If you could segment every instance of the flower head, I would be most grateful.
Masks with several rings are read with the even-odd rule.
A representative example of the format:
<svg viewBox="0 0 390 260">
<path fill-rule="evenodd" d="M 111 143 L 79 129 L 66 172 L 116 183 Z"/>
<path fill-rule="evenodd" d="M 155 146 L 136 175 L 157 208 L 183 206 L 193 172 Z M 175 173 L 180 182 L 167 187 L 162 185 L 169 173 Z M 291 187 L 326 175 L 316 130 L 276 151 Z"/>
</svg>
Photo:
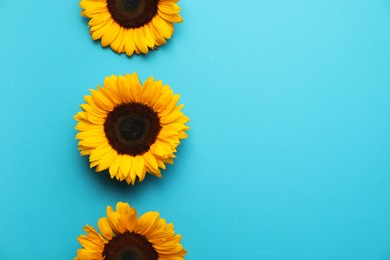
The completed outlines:
<svg viewBox="0 0 390 260">
<path fill-rule="evenodd" d="M 186 251 L 180 243 L 181 239 L 181 235 L 175 234 L 172 222 L 168 225 L 165 220 L 159 217 L 159 212 L 148 212 L 138 218 L 136 210 L 132 208 L 126 203 L 119 202 L 116 206 L 116 212 L 109 205 L 107 208 L 107 217 L 100 218 L 98 222 L 98 227 L 100 232 L 88 225 L 82 229 L 88 234 L 79 236 L 78 240 L 83 247 L 77 251 L 77 257 L 73 260 L 124 260 L 128 259 L 151 260 L 182 260 L 186 253 Z"/>
<path fill-rule="evenodd" d="M 83 10 L 81 14 L 86 17 L 90 18 L 89 24 L 91 33 L 93 40 L 100 40 L 103 47 L 109 46 L 117 53 L 125 53 L 130 57 L 134 52 L 137 54 L 144 53 L 148 53 L 149 49 L 154 49 L 158 46 L 165 44 L 167 39 L 170 39 L 174 31 L 173 23 L 178 23 L 182 22 L 182 18 L 179 14 L 180 8 L 177 4 L 178 0 L 81 0 L 80 5 Z"/>
<path fill-rule="evenodd" d="M 165 163 L 173 163 L 177 146 L 180 144 L 180 140 L 187 137 L 186 131 L 190 128 L 185 124 L 190 120 L 181 111 L 183 105 L 177 105 L 180 95 L 173 93 L 169 86 L 163 85 L 161 81 L 155 81 L 151 76 L 142 86 L 136 73 L 131 75 L 106 77 L 103 88 L 99 86 L 97 90 L 91 90 L 91 96 L 85 96 L 86 103 L 81 105 L 82 111 L 77 113 L 75 118 L 78 122 L 75 128 L 80 132 L 75 136 L 79 140 L 79 149 L 82 155 L 89 155 L 90 164 L 91 168 L 96 166 L 97 173 L 108 169 L 111 177 L 121 181 L 125 180 L 130 184 L 134 184 L 136 180 L 143 181 L 147 172 L 161 178 L 160 168 L 165 169 Z"/>
</svg>

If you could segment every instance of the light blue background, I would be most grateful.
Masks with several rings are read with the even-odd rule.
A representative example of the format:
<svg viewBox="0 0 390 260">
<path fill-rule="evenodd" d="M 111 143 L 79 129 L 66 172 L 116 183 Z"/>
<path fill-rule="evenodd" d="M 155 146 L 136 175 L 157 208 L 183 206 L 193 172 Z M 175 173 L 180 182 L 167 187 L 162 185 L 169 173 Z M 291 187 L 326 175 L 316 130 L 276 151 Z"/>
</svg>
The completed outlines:
<svg viewBox="0 0 390 260">
<path fill-rule="evenodd" d="M 136 207 L 140 214 L 149 211 L 159 211 L 162 217 L 175 224 L 176 232 L 183 235 L 182 243 L 188 251 L 186 259 L 314 259 L 371 260 L 390 259 L 390 2 L 386 0 L 338 0 L 316 1 L 310 0 L 238 1 L 208 0 L 180 1 L 184 23 L 175 26 L 175 34 L 168 44 L 146 56 L 127 57 L 103 48 L 90 37 L 86 19 L 81 17 L 77 1 L 22 1 L 0 0 L 0 7 L 0 94 L 0 174 L 0 260 L 47 259 L 73 259 L 80 246 L 76 240 L 85 224 L 96 225 L 97 220 L 104 215 L 106 206 L 125 201 Z M 143 81 L 152 75 L 169 85 L 182 96 L 181 102 L 186 104 L 184 112 L 191 118 L 189 136 L 179 148 L 177 160 L 163 174 L 162 180 L 150 176 L 142 183 L 133 187 L 110 180 L 107 173 L 96 173 L 89 169 L 87 157 L 78 156 L 74 118 L 89 88 L 102 84 L 106 75 L 130 73 L 137 71 Z"/>
</svg>

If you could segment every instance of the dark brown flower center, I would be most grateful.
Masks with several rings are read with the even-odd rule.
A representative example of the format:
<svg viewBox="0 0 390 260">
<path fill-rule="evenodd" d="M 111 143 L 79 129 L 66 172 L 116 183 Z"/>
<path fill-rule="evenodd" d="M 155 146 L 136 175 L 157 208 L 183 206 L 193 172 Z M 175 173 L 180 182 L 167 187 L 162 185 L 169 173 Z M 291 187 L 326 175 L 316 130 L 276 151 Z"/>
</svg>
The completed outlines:
<svg viewBox="0 0 390 260">
<path fill-rule="evenodd" d="M 125 28 L 137 28 L 142 26 L 150 22 L 157 13 L 158 9 L 158 0 L 107 0 L 107 7 L 113 19 L 120 25 Z"/>
<path fill-rule="evenodd" d="M 104 124 L 104 128 L 105 134 L 112 148 L 116 150 L 120 154 L 125 154 L 133 156 L 141 155 L 148 151 L 149 151 L 151 145 L 155 142 L 162 127 L 157 113 L 148 106 L 140 103 L 127 103 L 115 107 L 114 110 L 109 113 Z"/>
<path fill-rule="evenodd" d="M 138 234 L 133 233 L 129 232 L 125 232 L 116 236 L 106 244 L 105 244 L 103 252 L 103 256 L 105 260 L 158 260 L 158 255 L 150 242 L 144 237 Z"/>
</svg>

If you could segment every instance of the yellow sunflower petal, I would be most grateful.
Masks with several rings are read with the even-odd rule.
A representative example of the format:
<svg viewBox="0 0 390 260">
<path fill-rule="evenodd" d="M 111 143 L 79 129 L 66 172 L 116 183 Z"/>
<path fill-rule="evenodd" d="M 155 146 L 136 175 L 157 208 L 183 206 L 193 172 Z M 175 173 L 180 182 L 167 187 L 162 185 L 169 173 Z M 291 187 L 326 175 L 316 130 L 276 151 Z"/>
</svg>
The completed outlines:
<svg viewBox="0 0 390 260">
<path fill-rule="evenodd" d="M 139 28 L 136 30 L 134 30 L 134 37 L 137 48 L 143 53 L 148 53 L 148 48 L 145 37 L 144 28 Z"/>
<path fill-rule="evenodd" d="M 144 25 L 143 28 L 144 33 L 145 37 L 145 39 L 144 39 L 146 44 L 149 48 L 153 49 L 155 45 L 155 37 L 152 29 L 150 29 L 148 25 Z"/>
<path fill-rule="evenodd" d="M 158 169 L 158 164 L 156 159 L 150 151 L 147 152 L 143 154 L 143 155 L 145 162 L 145 163 L 148 167 L 150 169 L 154 171 Z"/>
<path fill-rule="evenodd" d="M 129 156 L 129 159 L 131 163 L 129 171 L 129 178 L 131 182 L 132 185 L 133 183 L 133 186 L 137 177 L 137 173 L 135 169 L 135 157 L 133 157 Z"/>
<path fill-rule="evenodd" d="M 126 226 L 124 225 L 123 224 L 121 220 L 122 216 L 118 213 L 113 211 L 114 210 L 110 207 L 112 206 L 107 206 L 106 213 L 107 211 L 107 219 L 110 226 L 115 233 L 120 234 L 126 231 Z"/>
<path fill-rule="evenodd" d="M 117 154 L 113 149 L 109 148 L 108 149 L 108 150 L 104 157 L 103 158 L 99 160 L 99 164 L 97 166 L 96 171 L 98 172 L 109 169 L 110 165 L 115 161 Z M 91 155 L 92 157 L 92 154 Z"/>
<path fill-rule="evenodd" d="M 173 26 L 172 24 L 166 21 L 160 17 L 159 16 L 155 16 L 152 21 L 153 24 L 156 31 L 162 36 L 166 39 L 170 39 L 174 31 Z"/>
<path fill-rule="evenodd" d="M 176 14 L 168 14 L 163 12 L 159 10 L 158 13 L 158 14 L 160 17 L 168 22 L 175 23 L 181 23 L 183 20 L 181 16 L 182 15 Z"/>
<path fill-rule="evenodd" d="M 128 103 L 133 101 L 132 98 L 130 91 L 131 82 L 130 82 L 123 76 L 119 76 L 118 79 L 118 84 L 119 92 L 121 96 L 121 103 Z"/>
<path fill-rule="evenodd" d="M 111 47 L 115 52 L 120 53 L 124 52 L 124 33 L 125 29 L 121 27 L 119 27 L 119 29 L 118 33 L 116 37 L 111 43 Z"/>
<path fill-rule="evenodd" d="M 130 92 L 131 99 L 133 102 L 137 102 L 140 100 L 141 94 L 141 86 L 137 73 L 130 74 L 132 75 L 127 74 L 125 77 L 128 85 L 132 87 L 129 88 L 128 86 L 128 88 Z"/>
<path fill-rule="evenodd" d="M 77 251 L 78 255 L 78 259 L 81 260 L 102 260 L 103 258 L 102 254 L 96 251 L 97 250 L 82 249 Z"/>
<path fill-rule="evenodd" d="M 120 28 L 120 26 L 114 22 L 111 22 L 106 25 L 109 29 L 107 30 L 105 34 L 103 34 L 101 42 L 102 46 L 105 47 L 109 46 L 112 42 L 113 43 L 118 35 Z"/>
<path fill-rule="evenodd" d="M 110 95 L 110 97 L 114 104 L 114 106 L 121 103 L 121 93 L 119 92 L 118 81 L 119 80 L 117 76 L 113 75 L 109 76 L 111 77 L 106 77 L 104 81 L 104 89 L 108 90 L 106 91 L 107 95 Z"/>
<path fill-rule="evenodd" d="M 176 3 L 169 1 L 160 1 L 158 7 L 159 10 L 167 14 L 176 14 L 180 12 L 180 8 Z"/>
<path fill-rule="evenodd" d="M 142 96 L 140 100 L 140 102 L 141 102 L 148 105 L 148 106 L 153 107 L 159 97 L 159 89 L 160 91 L 162 85 L 162 81 L 161 80 L 157 81 L 154 81 L 154 79 L 152 76 L 145 81 L 144 86 L 142 92 Z"/>
<path fill-rule="evenodd" d="M 125 49 L 126 53 L 128 56 L 132 56 L 135 51 L 135 45 L 134 34 L 134 30 L 132 29 L 127 29 L 126 31 L 125 29 L 125 34 L 124 36 L 126 40 L 125 43 Z"/>
<path fill-rule="evenodd" d="M 89 26 L 92 27 L 100 25 L 104 25 L 110 20 L 111 16 L 109 13 L 102 13 L 104 14 L 94 16 L 88 23 Z"/>
<path fill-rule="evenodd" d="M 100 241 L 95 239 L 95 238 L 83 235 L 82 235 L 77 238 L 79 239 L 77 239 L 82 246 L 87 249 L 98 250 L 103 250 L 104 246 L 104 241 Z"/>
<path fill-rule="evenodd" d="M 107 239 L 107 240 L 111 240 L 113 235 L 113 232 L 111 228 L 107 219 L 107 218 L 104 217 L 99 219 L 98 224 L 99 229 L 103 237 Z"/>
<path fill-rule="evenodd" d="M 93 40 L 97 40 L 102 38 L 109 30 L 112 23 L 112 20 L 108 19 L 101 23 L 93 26 L 91 27 L 90 32 L 91 35 Z"/>
<path fill-rule="evenodd" d="M 110 100 L 106 98 L 102 92 L 100 90 L 98 86 L 98 90 L 91 90 L 91 92 L 93 100 L 102 110 L 107 111 L 107 112 L 112 110 L 114 106 Z"/>
<path fill-rule="evenodd" d="M 132 232 L 133 231 L 136 224 L 137 217 L 137 213 L 135 209 L 130 207 L 130 205 L 126 203 L 120 202 L 118 202 L 116 206 L 116 211 L 121 215 L 122 219 L 122 225 L 124 225 L 128 231 Z"/>
<path fill-rule="evenodd" d="M 135 228 L 135 232 L 143 235 L 146 237 L 148 237 L 154 230 L 158 225 L 159 215 L 159 213 L 157 212 L 150 212 L 143 214 L 137 221 L 136 227 Z"/>
<path fill-rule="evenodd" d="M 123 155 L 117 155 L 112 163 L 109 168 L 109 173 L 112 180 L 115 176 L 119 175 L 119 168 L 121 164 L 122 156 Z M 124 180 L 124 177 L 123 178 Z"/>
<path fill-rule="evenodd" d="M 134 157 L 134 169 L 138 177 L 140 182 L 143 181 L 146 172 L 145 165 L 144 157 L 142 156 L 138 156 Z"/>
</svg>

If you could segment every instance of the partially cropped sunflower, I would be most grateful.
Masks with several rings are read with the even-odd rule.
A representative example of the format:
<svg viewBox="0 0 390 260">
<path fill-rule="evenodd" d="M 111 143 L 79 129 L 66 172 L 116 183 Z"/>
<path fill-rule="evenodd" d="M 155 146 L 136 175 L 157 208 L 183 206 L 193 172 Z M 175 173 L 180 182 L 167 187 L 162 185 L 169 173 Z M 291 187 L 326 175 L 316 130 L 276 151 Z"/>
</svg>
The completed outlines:
<svg viewBox="0 0 390 260">
<path fill-rule="evenodd" d="M 93 40 L 101 39 L 101 43 L 103 47 L 109 46 L 117 53 L 125 53 L 129 56 L 135 54 L 148 53 L 149 49 L 154 49 L 158 46 L 165 44 L 167 39 L 170 39 L 174 31 L 173 23 L 178 23 L 182 22 L 182 18 L 179 14 L 180 8 L 177 4 L 178 0 L 81 0 L 80 5 L 83 10 L 81 14 L 86 17 L 90 18 L 89 24 L 91 33 Z"/>
<path fill-rule="evenodd" d="M 180 111 L 184 105 L 177 105 L 180 95 L 174 94 L 168 85 L 163 85 L 161 80 L 155 81 L 151 76 L 142 86 L 136 73 L 118 76 L 113 75 L 105 79 L 103 88 L 99 86 L 97 90 L 91 90 L 91 96 L 84 96 L 86 103 L 81 105 L 82 111 L 77 113 L 75 118 L 78 122 L 75 128 L 80 132 L 75 136 L 79 140 L 79 149 L 82 155 L 89 155 L 89 159 L 91 168 L 97 166 L 95 171 L 99 172 L 108 169 L 111 177 L 134 185 L 137 178 L 141 183 L 147 172 L 161 178 L 160 168 L 165 169 L 165 163 L 173 163 L 174 154 L 181 139 L 187 138 L 186 131 L 190 128 L 185 124 L 190 120 Z"/>
<path fill-rule="evenodd" d="M 138 218 L 136 210 L 132 208 L 126 203 L 119 202 L 116 206 L 116 212 L 109 205 L 107 208 L 107 217 L 99 218 L 98 225 L 100 233 L 92 227 L 88 225 L 83 228 L 87 235 L 79 235 L 78 240 L 83 247 L 77 251 L 77 256 L 74 260 L 151 260 L 182 260 L 186 253 L 186 251 L 180 243 L 182 236 L 174 233 L 174 227 L 172 223 L 167 224 L 165 220 L 159 217 L 159 212 L 148 212 Z"/>
</svg>

